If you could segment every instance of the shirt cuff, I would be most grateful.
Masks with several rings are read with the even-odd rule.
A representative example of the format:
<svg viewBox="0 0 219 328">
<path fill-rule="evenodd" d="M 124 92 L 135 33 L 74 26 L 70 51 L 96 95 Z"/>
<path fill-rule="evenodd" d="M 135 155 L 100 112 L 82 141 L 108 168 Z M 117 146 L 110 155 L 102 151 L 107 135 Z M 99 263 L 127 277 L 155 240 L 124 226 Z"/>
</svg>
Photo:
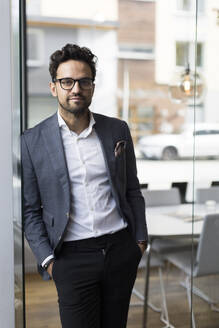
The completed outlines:
<svg viewBox="0 0 219 328">
<path fill-rule="evenodd" d="M 54 258 L 54 255 L 49 255 L 41 264 L 42 267 L 44 267 L 44 266 L 49 260 Z"/>
</svg>

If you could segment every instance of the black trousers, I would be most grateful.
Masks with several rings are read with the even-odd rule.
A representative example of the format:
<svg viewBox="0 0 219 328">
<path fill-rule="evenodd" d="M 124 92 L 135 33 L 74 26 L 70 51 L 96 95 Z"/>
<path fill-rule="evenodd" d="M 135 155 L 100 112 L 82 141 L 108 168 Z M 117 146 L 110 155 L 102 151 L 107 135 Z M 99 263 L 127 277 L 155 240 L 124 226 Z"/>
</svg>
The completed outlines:
<svg viewBox="0 0 219 328">
<path fill-rule="evenodd" d="M 127 321 L 128 311 L 131 293 L 135 280 L 138 266 L 141 256 L 141 250 L 127 229 L 125 229 L 114 234 L 101 236 L 101 237 L 63 243 L 62 249 L 53 266 L 53 277 L 57 290 L 61 322 L 63 328 L 125 328 Z"/>
</svg>

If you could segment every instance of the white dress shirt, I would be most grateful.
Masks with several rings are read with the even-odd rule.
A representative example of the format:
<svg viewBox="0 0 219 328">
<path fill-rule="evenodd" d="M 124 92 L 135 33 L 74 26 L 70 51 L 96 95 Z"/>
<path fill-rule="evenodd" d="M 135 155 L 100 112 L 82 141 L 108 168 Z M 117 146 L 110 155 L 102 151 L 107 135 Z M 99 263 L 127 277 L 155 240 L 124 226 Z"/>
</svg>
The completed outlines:
<svg viewBox="0 0 219 328">
<path fill-rule="evenodd" d="M 70 217 L 65 236 L 63 241 L 68 241 L 77 240 L 100 236 L 106 234 L 110 234 L 125 228 L 127 224 L 119 214 L 112 194 L 103 153 L 99 139 L 93 127 L 95 121 L 91 112 L 89 126 L 78 135 L 74 132 L 70 130 L 58 111 L 58 121 L 61 133 L 70 181 L 71 191 L 71 206 Z M 42 266 L 54 256 L 51 255 L 43 261 Z"/>
<path fill-rule="evenodd" d="M 113 233 L 125 228 L 127 224 L 119 214 L 112 194 L 103 153 L 100 142 L 93 126 L 96 123 L 91 112 L 89 126 L 78 135 L 69 129 L 58 111 L 58 118 L 67 164 L 71 188 L 71 204 L 70 219 L 65 236 L 64 241 L 78 240 L 93 237 L 97 237 L 106 234 Z"/>
</svg>

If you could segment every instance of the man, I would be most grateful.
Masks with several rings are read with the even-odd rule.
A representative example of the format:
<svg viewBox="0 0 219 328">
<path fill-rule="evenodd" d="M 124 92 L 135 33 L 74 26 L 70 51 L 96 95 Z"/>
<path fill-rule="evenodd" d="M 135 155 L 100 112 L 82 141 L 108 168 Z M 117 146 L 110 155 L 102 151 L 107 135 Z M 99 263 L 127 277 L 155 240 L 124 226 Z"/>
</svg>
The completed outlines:
<svg viewBox="0 0 219 328">
<path fill-rule="evenodd" d="M 58 112 L 33 128 L 24 132 L 22 139 L 23 188 L 24 204 L 24 225 L 26 237 L 45 276 L 46 270 L 53 279 L 57 289 L 60 315 L 63 328 L 121 328 L 126 327 L 128 309 L 132 289 L 136 276 L 138 264 L 147 244 L 147 232 L 145 220 L 145 204 L 139 188 L 139 184 L 136 174 L 136 162 L 130 133 L 126 123 L 120 120 L 93 113 L 89 109 L 95 87 L 94 83 L 96 72 L 96 57 L 88 48 L 69 44 L 51 55 L 49 68 L 52 80 L 50 86 L 51 94 L 58 99 Z"/>
</svg>

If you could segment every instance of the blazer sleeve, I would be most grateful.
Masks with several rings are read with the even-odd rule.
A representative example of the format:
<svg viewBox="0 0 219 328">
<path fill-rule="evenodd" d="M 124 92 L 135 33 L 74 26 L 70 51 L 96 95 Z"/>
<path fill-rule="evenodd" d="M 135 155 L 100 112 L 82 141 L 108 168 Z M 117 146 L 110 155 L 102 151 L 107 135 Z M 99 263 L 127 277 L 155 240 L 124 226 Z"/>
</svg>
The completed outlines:
<svg viewBox="0 0 219 328">
<path fill-rule="evenodd" d="M 136 241 L 148 241 L 148 236 L 146 223 L 145 210 L 145 203 L 144 199 L 140 190 L 140 186 L 137 174 L 136 160 L 135 155 L 133 143 L 129 128 L 127 124 L 125 123 L 126 138 L 127 142 L 126 149 L 126 181 L 127 185 L 126 190 L 126 198 L 132 211 L 133 216 L 135 220 L 135 225 Z"/>
<path fill-rule="evenodd" d="M 24 133 L 21 137 L 21 161 L 22 165 L 23 197 L 23 215 L 24 229 L 25 235 L 34 254 L 36 258 L 39 265 L 42 263 L 45 258 L 53 253 L 49 240 L 45 225 L 42 219 L 42 210 L 40 192 L 37 181 L 37 179 L 26 140 Z"/>
</svg>

